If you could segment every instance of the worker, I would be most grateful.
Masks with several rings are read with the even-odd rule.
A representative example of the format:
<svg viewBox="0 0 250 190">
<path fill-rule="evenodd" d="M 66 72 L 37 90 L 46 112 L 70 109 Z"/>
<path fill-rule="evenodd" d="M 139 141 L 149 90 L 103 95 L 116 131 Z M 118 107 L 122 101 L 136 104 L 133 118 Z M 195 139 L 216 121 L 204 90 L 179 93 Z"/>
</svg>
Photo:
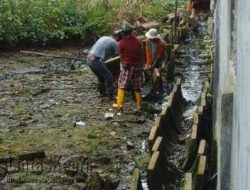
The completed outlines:
<svg viewBox="0 0 250 190">
<path fill-rule="evenodd" d="M 147 70 L 153 69 L 156 68 L 160 70 L 164 69 L 165 65 L 167 61 L 167 57 L 166 44 L 161 38 L 159 32 L 158 34 L 158 30 L 154 28 L 152 28 L 145 34 L 146 38 L 146 44 L 145 49 L 146 63 L 144 69 Z"/>
<path fill-rule="evenodd" d="M 142 54 L 142 44 L 140 40 L 138 39 L 133 35 L 135 27 L 130 24 L 127 22 L 123 22 L 122 25 L 122 38 L 119 42 L 118 47 L 119 45 L 120 61 L 120 73 L 118 81 L 118 83 L 117 102 L 112 106 L 117 109 L 118 113 L 121 113 L 123 109 L 124 100 L 125 92 L 129 84 L 132 84 L 133 88 L 135 92 L 136 108 L 136 112 L 141 112 L 142 100 L 141 90 L 142 86 L 142 65 L 143 61 Z"/>
<path fill-rule="evenodd" d="M 118 42 L 120 38 L 120 36 L 119 32 L 115 32 L 112 36 L 104 36 L 98 39 L 92 47 L 88 54 L 87 58 L 87 62 L 89 66 L 98 79 L 98 89 L 101 97 L 108 97 L 109 99 L 113 99 L 114 97 L 114 77 L 105 64 L 105 61 L 112 56 L 119 53 L 118 46 Z"/>
<path fill-rule="evenodd" d="M 191 13 L 190 18 L 195 19 L 197 14 L 199 16 L 200 16 L 204 15 L 204 11 L 208 11 L 210 6 L 210 0 L 189 0 L 188 7 L 187 5 L 187 10 Z"/>
</svg>

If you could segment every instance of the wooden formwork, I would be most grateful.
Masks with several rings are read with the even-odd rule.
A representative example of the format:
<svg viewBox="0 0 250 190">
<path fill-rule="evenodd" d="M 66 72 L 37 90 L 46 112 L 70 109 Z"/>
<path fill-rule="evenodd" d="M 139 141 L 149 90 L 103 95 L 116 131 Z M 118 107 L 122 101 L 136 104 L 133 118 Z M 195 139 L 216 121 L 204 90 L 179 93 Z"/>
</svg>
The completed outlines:
<svg viewBox="0 0 250 190">
<path fill-rule="evenodd" d="M 159 136 L 158 136 L 151 150 L 152 152 L 156 151 L 160 151 L 162 147 L 163 137 Z"/>
<path fill-rule="evenodd" d="M 130 190 L 143 190 L 143 188 L 141 182 L 140 170 L 137 168 L 135 168 L 133 172 L 132 181 L 130 186 Z"/>
<path fill-rule="evenodd" d="M 169 107 L 169 112 L 170 120 L 171 118 L 173 125 L 174 123 L 175 128 L 179 134 L 182 134 L 183 132 L 182 120 L 183 120 L 182 116 L 183 112 L 183 108 L 179 99 L 179 97 L 178 93 L 180 93 L 180 91 L 178 89 L 181 87 L 177 86 L 176 85 L 176 89 L 177 89 L 175 93 L 172 97 L 171 95 L 171 107 Z"/>
<path fill-rule="evenodd" d="M 199 158 L 195 174 L 195 180 L 194 178 L 195 184 L 195 190 L 202 190 L 204 185 L 205 175 L 206 166 L 207 158 L 205 155 L 200 155 Z"/>
<path fill-rule="evenodd" d="M 164 167 L 165 162 L 162 159 L 161 154 L 160 156 L 160 151 L 154 151 L 150 160 L 149 165 L 148 163 L 147 174 L 147 178 L 148 188 L 151 190 L 163 190 L 164 185 L 165 181 L 164 179 L 166 174 L 166 171 L 164 171 L 165 165 Z"/>
<path fill-rule="evenodd" d="M 163 118 L 162 120 L 163 116 L 160 116 L 156 118 L 153 126 L 151 129 L 148 139 L 149 146 L 150 150 L 151 150 L 154 143 L 156 139 L 159 135 L 159 130 L 162 124 Z"/>
<path fill-rule="evenodd" d="M 193 166 L 189 169 L 188 173 L 186 173 L 184 183 L 183 190 L 190 190 L 188 189 L 195 190 L 200 190 L 203 188 L 205 180 L 205 172 L 207 163 L 206 150 L 206 140 L 202 139 L 199 144 L 199 145 L 198 149 L 194 158 Z M 188 178 L 187 176 L 188 174 Z"/>
<path fill-rule="evenodd" d="M 196 112 L 193 113 L 193 124 L 191 130 L 191 134 L 190 138 L 186 139 L 185 143 L 187 152 L 186 153 L 186 157 L 185 161 L 182 166 L 182 169 L 186 172 L 193 168 L 195 163 L 197 160 L 197 154 L 201 154 L 199 153 L 203 150 L 202 147 L 204 148 L 206 143 L 206 140 L 202 140 L 201 143 L 202 144 L 198 144 L 202 137 L 203 138 L 204 137 L 203 133 L 205 125 L 204 127 L 204 111 L 206 107 L 207 103 L 206 102 L 206 95 L 208 91 L 209 85 L 210 84 L 206 82 L 204 85 L 200 98 L 200 104 L 199 104 L 197 109 Z"/>
<path fill-rule="evenodd" d="M 178 113 L 178 115 L 182 115 L 182 114 L 181 110 L 175 113 L 173 109 L 178 109 L 178 105 L 176 105 L 177 97 L 176 95 L 178 91 L 178 89 L 180 85 L 181 80 L 177 79 L 173 89 L 170 94 L 167 98 L 168 100 L 168 104 L 164 106 L 161 113 L 159 117 L 157 117 L 153 126 L 151 129 L 150 134 L 148 140 L 150 149 L 151 149 L 157 137 L 157 136 L 161 135 L 164 138 L 169 138 L 173 143 L 177 143 L 179 138 L 178 137 L 178 129 L 181 124 L 181 117 L 177 116 Z M 172 108 L 175 103 L 175 108 Z M 172 114 L 170 113 L 171 111 L 172 109 Z M 177 119 L 179 123 L 177 124 Z"/>
<path fill-rule="evenodd" d="M 182 190 L 193 190 L 193 182 L 192 178 L 193 176 L 192 175 L 194 174 L 190 173 L 185 173 L 184 188 L 183 186 Z"/>
<path fill-rule="evenodd" d="M 167 165 L 167 159 L 169 155 L 167 150 L 171 149 L 171 144 L 169 147 L 169 143 L 167 139 L 163 143 L 164 138 L 160 136 L 158 136 L 153 146 L 151 151 L 152 155 L 148 166 L 147 174 L 148 186 L 150 190 L 167 189 L 169 189 L 170 182 L 169 173 Z"/>
<path fill-rule="evenodd" d="M 151 153 L 151 158 L 148 167 L 147 172 L 148 186 L 150 190 L 160 190 L 169 186 L 168 179 L 167 160 L 175 143 L 178 143 L 179 139 L 179 133 L 177 129 L 180 125 L 181 121 L 181 117 L 178 117 L 178 119 L 174 118 L 178 115 L 182 116 L 182 110 L 179 103 L 177 99 L 178 99 L 177 93 L 181 93 L 180 86 L 181 80 L 177 79 L 173 89 L 169 96 L 167 97 L 168 103 L 163 107 L 159 117 L 157 117 L 153 126 L 150 132 L 149 139 L 148 137 L 150 151 Z"/>
<path fill-rule="evenodd" d="M 182 189 L 188 190 L 189 189 L 195 190 L 199 190 L 203 189 L 204 185 L 205 177 L 205 173 L 207 162 L 207 140 L 206 135 L 203 134 L 206 133 L 207 121 L 205 120 L 207 112 L 207 106 L 208 104 L 207 99 L 207 95 L 209 91 L 210 85 L 208 82 L 205 82 L 200 98 L 200 101 L 198 107 L 196 111 L 193 115 L 193 124 L 191 132 L 191 136 L 188 140 L 187 149 L 188 151 L 186 160 L 183 165 L 183 170 L 186 172 L 190 172 L 186 174 L 186 175 L 190 176 L 185 178 L 185 180 L 184 185 Z M 190 181 L 191 178 L 191 183 Z"/>
<path fill-rule="evenodd" d="M 197 128 L 197 124 L 193 124 L 191 131 L 191 137 L 185 141 L 186 149 L 186 158 L 182 166 L 182 170 L 186 172 L 187 171 L 193 166 L 196 157 L 198 146 L 198 139 Z"/>
</svg>

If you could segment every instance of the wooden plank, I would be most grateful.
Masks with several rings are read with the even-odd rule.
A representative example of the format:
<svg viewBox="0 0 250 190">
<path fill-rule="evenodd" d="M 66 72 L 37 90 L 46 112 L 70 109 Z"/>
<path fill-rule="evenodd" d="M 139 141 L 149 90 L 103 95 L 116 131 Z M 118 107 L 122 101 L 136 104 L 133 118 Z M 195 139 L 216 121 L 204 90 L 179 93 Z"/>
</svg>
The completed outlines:
<svg viewBox="0 0 250 190">
<path fill-rule="evenodd" d="M 163 106 L 160 116 L 161 115 L 162 116 L 166 116 L 169 109 L 169 105 L 167 105 Z"/>
<path fill-rule="evenodd" d="M 152 152 L 155 151 L 160 151 L 160 149 L 163 139 L 163 137 L 159 136 L 158 135 L 157 139 L 156 139 L 154 144 L 152 148 Z"/>
<path fill-rule="evenodd" d="M 195 174 L 200 175 L 204 175 L 205 174 L 206 164 L 206 156 L 202 155 L 199 157 L 198 169 L 197 167 L 197 173 Z"/>
<path fill-rule="evenodd" d="M 196 173 L 196 179 L 195 190 L 202 190 L 204 186 L 204 181 L 206 166 L 206 156 L 202 155 L 200 157 L 199 155 L 199 160 Z"/>
<path fill-rule="evenodd" d="M 208 88 L 210 87 L 210 85 L 208 81 L 205 82 L 205 87 Z"/>
<path fill-rule="evenodd" d="M 200 142 L 198 152 L 199 155 L 204 155 L 205 154 L 206 144 L 206 140 L 202 139 Z"/>
<path fill-rule="evenodd" d="M 130 186 L 130 190 L 143 190 L 142 185 L 140 181 L 141 177 L 140 174 L 140 170 L 137 168 L 135 168 L 133 172 L 132 181 Z"/>
<path fill-rule="evenodd" d="M 162 187 L 163 180 L 162 178 L 164 177 L 162 172 L 164 171 L 164 167 L 163 169 L 160 162 L 160 152 L 158 151 L 154 151 L 152 156 L 148 165 L 147 172 L 147 180 L 148 188 L 151 190 L 163 190 Z"/>
<path fill-rule="evenodd" d="M 176 80 L 176 85 L 180 85 L 181 83 L 181 78 L 177 77 Z"/>
<path fill-rule="evenodd" d="M 159 157 L 160 152 L 158 151 L 154 151 L 152 156 L 148 165 L 148 170 L 151 171 L 155 170 L 156 169 L 156 165 Z"/>
<path fill-rule="evenodd" d="M 177 91 L 178 87 L 178 85 L 174 85 L 172 92 L 173 92 L 173 97 Z"/>
<path fill-rule="evenodd" d="M 168 101 L 168 106 L 170 107 L 172 105 L 173 99 L 173 94 L 169 94 L 172 96 L 169 96 Z"/>
<path fill-rule="evenodd" d="M 174 88 L 169 95 L 168 98 L 169 99 L 173 99 L 173 98 L 175 94 Z"/>
<path fill-rule="evenodd" d="M 206 106 L 206 99 L 205 98 L 201 100 L 201 104 L 202 106 Z"/>
<path fill-rule="evenodd" d="M 162 117 L 157 117 L 155 120 L 154 127 L 155 125 L 158 129 L 160 126 L 160 125 Z"/>
<path fill-rule="evenodd" d="M 193 124 L 191 132 L 191 139 L 197 139 L 197 128 L 198 130 L 197 124 Z"/>
<path fill-rule="evenodd" d="M 203 113 L 203 106 L 202 105 L 198 107 L 198 115 L 202 115 Z"/>
<path fill-rule="evenodd" d="M 196 124 L 196 126 L 199 122 L 199 118 L 197 113 L 195 112 L 193 115 L 193 124 Z"/>
<path fill-rule="evenodd" d="M 84 59 L 73 57 L 67 57 L 55 55 L 48 54 L 39 52 L 27 51 L 20 51 L 20 53 L 35 55 L 49 57 L 59 59 L 66 59 L 73 60 L 77 60 L 81 61 L 86 62 L 86 59 Z"/>
<path fill-rule="evenodd" d="M 116 56 L 116 57 L 111 58 L 105 61 L 105 64 L 109 64 L 108 63 L 116 61 L 120 59 L 120 56 Z"/>
<path fill-rule="evenodd" d="M 184 190 L 192 190 L 192 173 L 186 173 L 185 175 Z"/>
<path fill-rule="evenodd" d="M 151 129 L 150 134 L 148 139 L 149 143 L 152 143 L 153 144 L 154 139 L 155 141 L 157 131 L 157 127 L 155 126 L 154 125 Z"/>
<path fill-rule="evenodd" d="M 206 92 L 203 91 L 201 95 L 201 99 L 205 99 L 206 97 Z"/>
<path fill-rule="evenodd" d="M 186 139 L 185 141 L 186 147 L 185 160 L 182 165 L 182 170 L 185 171 L 189 171 L 189 169 L 194 165 L 196 154 L 197 156 L 197 148 L 198 150 L 197 144 L 198 132 L 198 128 L 197 124 L 193 124 L 191 130 L 191 135 L 190 139 Z"/>
<path fill-rule="evenodd" d="M 157 133 L 160 131 L 158 131 L 161 126 L 160 126 L 163 119 L 163 116 L 159 116 L 161 117 L 157 117 L 155 120 L 154 126 L 152 127 L 150 132 L 148 140 L 150 148 L 151 149 L 152 145 L 153 147 L 154 142 L 157 137 Z"/>
</svg>

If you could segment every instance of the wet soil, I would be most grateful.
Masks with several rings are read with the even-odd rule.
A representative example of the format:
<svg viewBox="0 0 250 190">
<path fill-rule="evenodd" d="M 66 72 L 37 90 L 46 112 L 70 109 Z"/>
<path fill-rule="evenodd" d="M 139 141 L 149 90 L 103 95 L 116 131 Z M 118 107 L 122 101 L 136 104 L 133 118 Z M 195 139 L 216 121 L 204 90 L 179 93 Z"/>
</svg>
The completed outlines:
<svg viewBox="0 0 250 190">
<path fill-rule="evenodd" d="M 134 112 L 135 107 L 133 97 L 130 92 L 126 93 L 124 112 L 121 116 L 116 116 L 111 120 L 106 120 L 103 115 L 111 108 L 113 101 L 100 98 L 97 89 L 97 80 L 88 67 L 79 61 L 32 56 L 15 52 L 1 52 L 0 57 L 0 180 L 0 189 L 79 189 L 96 190 L 129 189 L 133 168 L 138 167 L 145 172 L 149 158 L 146 140 L 156 115 L 161 111 L 162 102 L 172 87 L 167 81 L 163 82 L 164 87 L 153 102 L 143 102 L 143 112 L 139 115 Z M 207 73 L 209 66 L 200 55 L 206 53 L 206 47 L 200 47 L 203 36 L 196 36 L 191 31 L 184 44 L 181 45 L 178 51 L 185 52 L 176 57 L 175 75 L 182 75 L 182 92 L 185 99 L 186 111 L 183 116 L 185 131 L 180 138 L 184 140 L 190 136 L 191 116 L 197 104 L 202 86 L 208 77 Z M 171 189 L 179 189 L 183 180 L 183 172 L 180 168 L 185 156 L 185 144 L 175 144 L 168 160 L 169 170 L 171 174 Z M 69 57 L 84 58 L 83 48 L 70 47 L 61 49 L 59 48 L 39 49 L 40 52 Z M 20 154 L 44 150 L 46 158 L 35 158 L 30 162 L 26 160 L 20 160 Z M 14 157 L 13 162 L 1 162 L 6 157 Z M 145 173 L 141 173 L 144 181 Z"/>
<path fill-rule="evenodd" d="M 160 105 L 148 107 L 146 101 L 144 105 L 145 109 L 140 115 L 136 115 L 133 110 L 135 108 L 133 97 L 127 92 L 124 113 L 120 116 L 116 116 L 111 120 L 105 120 L 104 115 L 114 102 L 100 98 L 97 89 L 97 80 L 88 67 L 79 61 L 41 57 L 14 52 L 1 52 L 0 58 L 0 159 L 14 157 L 14 162 L 2 162 L 0 171 L 1 175 L 0 189 L 97 189 L 98 184 L 92 186 L 88 185 L 92 175 L 97 171 L 101 180 L 99 189 L 128 189 L 132 171 L 134 167 L 146 168 L 148 160 L 146 139 L 151 126 L 154 120 L 154 114 L 160 112 Z M 71 47 L 60 49 L 56 48 L 32 50 L 57 55 L 84 58 L 83 49 Z M 25 160 L 20 161 L 18 155 L 37 151 L 45 151 L 45 158 L 34 158 L 30 163 Z M 84 163 L 85 169 L 72 168 L 68 163 L 80 163 Z M 56 171 L 46 170 L 55 161 L 60 164 Z M 41 171 L 37 165 L 42 163 L 45 168 Z M 34 163 L 39 172 L 33 169 Z M 64 164 L 69 165 L 66 169 Z"/>
</svg>

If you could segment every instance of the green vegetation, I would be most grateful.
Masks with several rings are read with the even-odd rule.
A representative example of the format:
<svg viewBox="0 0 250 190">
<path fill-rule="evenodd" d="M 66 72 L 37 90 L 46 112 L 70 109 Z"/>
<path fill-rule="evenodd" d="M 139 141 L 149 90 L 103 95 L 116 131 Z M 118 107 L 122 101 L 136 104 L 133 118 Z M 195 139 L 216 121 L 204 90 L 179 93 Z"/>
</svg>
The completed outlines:
<svg viewBox="0 0 250 190">
<path fill-rule="evenodd" d="M 83 0 L 13 0 L 0 0 L 0 45 L 5 44 L 32 43 L 45 45 L 49 42 L 58 42 L 73 39 L 82 39 L 91 34 L 99 35 L 110 32 L 113 28 L 117 27 L 121 20 L 126 19 L 130 21 L 135 21 L 139 18 L 144 18 L 144 20 L 149 20 L 153 19 L 158 20 L 168 12 L 174 8 L 174 0 L 165 1 L 163 0 L 157 0 L 147 1 L 147 3 L 140 2 L 140 4 L 136 3 L 129 3 L 124 0 L 113 0 L 112 3 L 107 0 L 103 1 Z"/>
</svg>

